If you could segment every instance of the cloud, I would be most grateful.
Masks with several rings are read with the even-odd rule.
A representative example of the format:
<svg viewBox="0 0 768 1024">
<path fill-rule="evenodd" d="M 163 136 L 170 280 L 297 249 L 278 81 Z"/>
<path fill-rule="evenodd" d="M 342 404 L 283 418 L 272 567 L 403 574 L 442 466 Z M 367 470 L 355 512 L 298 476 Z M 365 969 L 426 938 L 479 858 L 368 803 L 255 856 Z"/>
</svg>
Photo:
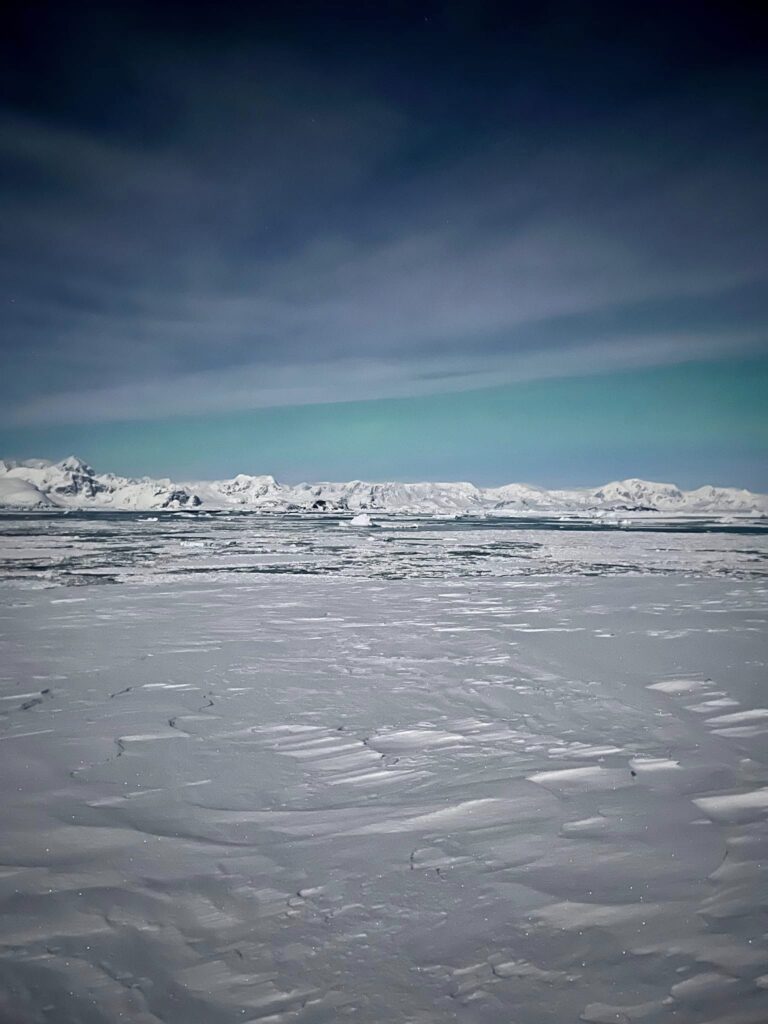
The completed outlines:
<svg viewBox="0 0 768 1024">
<path fill-rule="evenodd" d="M 711 335 L 707 337 L 682 332 L 672 336 L 655 335 L 623 338 L 620 347 L 610 341 L 592 342 L 563 350 L 516 353 L 511 359 L 507 353 L 434 354 L 407 360 L 372 354 L 291 365 L 245 366 L 192 373 L 178 373 L 162 381 L 146 381 L 84 391 L 78 390 L 27 400 L 13 409 L 5 423 L 15 426 L 99 422 L 227 412 L 241 409 L 320 404 L 447 393 L 496 387 L 518 381 L 588 375 L 717 358 L 726 347 L 748 356 L 759 350 L 763 335 Z"/>
<path fill-rule="evenodd" d="M 315 70 L 275 47 L 224 60 L 180 57 L 162 49 L 141 62 L 142 95 L 137 118 L 119 133 L 7 111 L 0 118 L 0 154 L 7 169 L 3 224 L 10 243 L 0 262 L 5 327 L 0 362 L 7 383 L 0 418 L 10 425 L 149 418 L 175 414 L 452 391 L 541 376 L 581 374 L 760 350 L 766 345 L 764 308 L 723 323 L 717 314 L 724 295 L 758 292 L 768 268 L 758 210 L 761 194 L 755 136 L 747 123 L 729 124 L 728 110 L 705 113 L 683 93 L 633 111 L 636 138 L 620 116 L 542 138 L 532 129 L 451 140 L 448 122 L 436 125 L 338 69 Z M 164 105 L 166 131 L 143 138 L 137 126 L 149 101 Z M 701 308 L 681 327 L 669 310 L 695 300 Z M 719 145 L 711 144 L 712 127 L 722 127 Z"/>
</svg>

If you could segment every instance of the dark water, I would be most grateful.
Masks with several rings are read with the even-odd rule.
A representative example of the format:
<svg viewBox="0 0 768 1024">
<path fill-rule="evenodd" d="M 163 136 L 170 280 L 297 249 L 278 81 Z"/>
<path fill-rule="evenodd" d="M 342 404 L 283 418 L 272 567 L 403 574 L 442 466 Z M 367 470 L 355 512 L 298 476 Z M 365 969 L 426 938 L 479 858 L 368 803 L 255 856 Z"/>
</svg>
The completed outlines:
<svg viewBox="0 0 768 1024">
<path fill-rule="evenodd" d="M 375 528 L 351 528 L 348 517 L 326 514 L 271 514 L 247 512 L 74 512 L 5 513 L 0 516 L 0 578 L 38 585 L 133 582 L 157 579 L 241 577 L 248 574 L 336 574 L 377 578 L 413 578 L 547 574 L 592 575 L 679 573 L 710 575 L 762 576 L 768 554 L 768 525 L 759 521 L 727 523 L 710 520 L 672 520 L 594 521 L 539 517 L 506 519 L 465 516 L 451 519 L 374 515 Z"/>
</svg>

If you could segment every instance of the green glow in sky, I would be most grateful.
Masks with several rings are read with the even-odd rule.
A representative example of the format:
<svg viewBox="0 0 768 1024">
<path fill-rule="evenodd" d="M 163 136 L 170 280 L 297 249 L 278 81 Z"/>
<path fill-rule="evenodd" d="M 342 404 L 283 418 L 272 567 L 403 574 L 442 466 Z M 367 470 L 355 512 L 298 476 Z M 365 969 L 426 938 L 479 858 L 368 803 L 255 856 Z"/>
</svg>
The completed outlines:
<svg viewBox="0 0 768 1024">
<path fill-rule="evenodd" d="M 57 459 L 74 452 L 101 470 L 136 475 L 168 475 L 176 479 L 227 477 L 239 472 L 273 474 L 280 479 L 467 479 L 480 484 L 527 481 L 548 486 L 590 484 L 627 476 L 670 480 L 687 487 L 709 482 L 768 490 L 768 359 L 697 363 L 585 377 L 540 380 L 491 389 L 425 397 L 252 410 L 223 415 L 9 430 L 0 433 L 1 452 L 10 457 L 44 457 Z"/>
</svg>

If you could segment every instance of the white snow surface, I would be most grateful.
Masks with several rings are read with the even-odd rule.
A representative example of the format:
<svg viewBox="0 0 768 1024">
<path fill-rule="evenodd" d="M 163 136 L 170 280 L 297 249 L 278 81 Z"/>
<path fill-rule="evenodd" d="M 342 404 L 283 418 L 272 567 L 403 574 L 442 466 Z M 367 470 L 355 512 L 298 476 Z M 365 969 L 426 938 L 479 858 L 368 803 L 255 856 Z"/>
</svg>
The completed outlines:
<svg viewBox="0 0 768 1024">
<path fill-rule="evenodd" d="M 44 493 L 31 483 L 23 479 L 9 475 L 0 477 L 0 506 L 24 508 L 45 507 L 50 504 Z"/>
<path fill-rule="evenodd" d="M 34 591 L 15 584 L 0 592 L 3 667 L 0 677 L 0 1021 L 67 1024 L 572 1024 L 763 1024 L 768 1018 L 768 960 L 765 937 L 768 896 L 768 722 L 763 718 L 768 611 L 765 579 L 577 576 L 467 577 L 455 555 L 451 580 L 329 575 L 168 576 L 167 581 L 105 586 L 91 580 Z M 750 715 L 750 732 L 732 732 L 688 705 L 726 700 Z M 331 529 L 314 517 L 293 518 L 293 529 L 333 535 L 336 543 L 371 544 L 371 532 Z M 226 528 L 246 517 L 185 517 L 165 517 L 165 532 Z M 153 524 L 120 542 L 143 564 L 153 558 Z M 53 532 L 47 558 L 70 557 L 70 538 Z M 96 520 L 75 513 L 52 520 L 56 530 Z M 105 544 L 114 524 L 102 518 L 88 544 Z M 431 560 L 450 566 L 445 550 L 432 548 Z M 615 531 L 617 543 L 634 544 L 633 534 Z"/>
<path fill-rule="evenodd" d="M 503 516 L 565 514 L 579 516 L 601 516 L 629 526 L 626 513 L 674 516 L 768 516 L 768 496 L 741 489 L 707 486 L 685 492 L 673 484 L 629 479 L 591 488 L 550 490 L 517 483 L 484 489 L 467 482 L 374 483 L 365 481 L 280 484 L 273 476 L 240 474 L 232 479 L 175 483 L 168 479 L 133 479 L 96 471 L 74 455 L 56 464 L 40 459 L 21 461 L 0 460 L 0 506 L 143 510 L 192 508 L 267 511 L 387 512 L 430 515 L 463 514 Z"/>
<path fill-rule="evenodd" d="M 167 479 L 155 480 L 148 478 L 134 479 L 117 476 L 110 473 L 98 474 L 84 461 L 73 455 L 58 463 L 37 459 L 18 462 L 7 460 L 0 461 L 0 505 L 8 507 L 38 505 L 48 507 L 141 510 L 163 508 L 175 509 L 200 504 L 200 499 L 189 491 Z"/>
<path fill-rule="evenodd" d="M 7 465 L 2 481 L 30 504 L 0 513 L 0 1022 L 6 1024 L 397 1024 L 628 1024 L 764 1024 L 768 1019 L 768 694 L 768 530 L 764 521 L 668 520 L 666 512 L 464 516 L 448 507 L 437 513 L 395 516 L 379 509 L 239 516 L 236 505 L 190 507 L 197 490 L 97 475 L 80 463 Z M 281 488 L 269 477 L 227 481 L 230 497 L 275 495 Z M 115 515 L 123 490 L 150 496 L 163 511 Z M 348 529 L 354 516 L 378 528 Z M 612 529 L 628 518 L 642 528 Z"/>
</svg>

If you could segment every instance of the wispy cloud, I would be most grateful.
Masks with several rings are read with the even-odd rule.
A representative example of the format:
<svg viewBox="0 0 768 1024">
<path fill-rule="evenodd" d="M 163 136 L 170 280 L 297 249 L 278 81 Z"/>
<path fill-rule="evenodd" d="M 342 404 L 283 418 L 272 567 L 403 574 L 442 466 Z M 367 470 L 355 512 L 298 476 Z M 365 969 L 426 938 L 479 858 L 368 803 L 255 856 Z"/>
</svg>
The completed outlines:
<svg viewBox="0 0 768 1024">
<path fill-rule="evenodd" d="M 349 81 L 335 72 L 311 72 L 272 50 L 262 60 L 179 62 L 164 53 L 146 67 L 145 89 L 173 111 L 168 132 L 145 140 L 6 111 L 0 120 L 0 154 L 7 169 L 7 205 L 1 210 L 8 244 L 0 263 L 5 321 L 0 357 L 7 382 L 1 417 L 6 423 L 25 424 L 144 418 L 180 413 L 453 391 L 536 377 L 573 375 L 755 351 L 766 346 L 765 309 L 758 299 L 768 266 L 758 214 L 763 186 L 753 157 L 760 141 L 716 112 L 705 119 L 685 93 L 633 111 L 637 136 L 628 135 L 623 120 L 607 116 L 579 137 L 565 130 L 546 138 L 496 132 L 464 151 L 404 106 L 362 88 L 350 95 Z M 724 297 L 739 293 L 748 299 L 725 326 L 716 312 Z M 700 305 L 683 325 L 673 313 L 677 303 Z M 712 118 L 723 127 L 722 145 L 711 146 Z"/>
</svg>

